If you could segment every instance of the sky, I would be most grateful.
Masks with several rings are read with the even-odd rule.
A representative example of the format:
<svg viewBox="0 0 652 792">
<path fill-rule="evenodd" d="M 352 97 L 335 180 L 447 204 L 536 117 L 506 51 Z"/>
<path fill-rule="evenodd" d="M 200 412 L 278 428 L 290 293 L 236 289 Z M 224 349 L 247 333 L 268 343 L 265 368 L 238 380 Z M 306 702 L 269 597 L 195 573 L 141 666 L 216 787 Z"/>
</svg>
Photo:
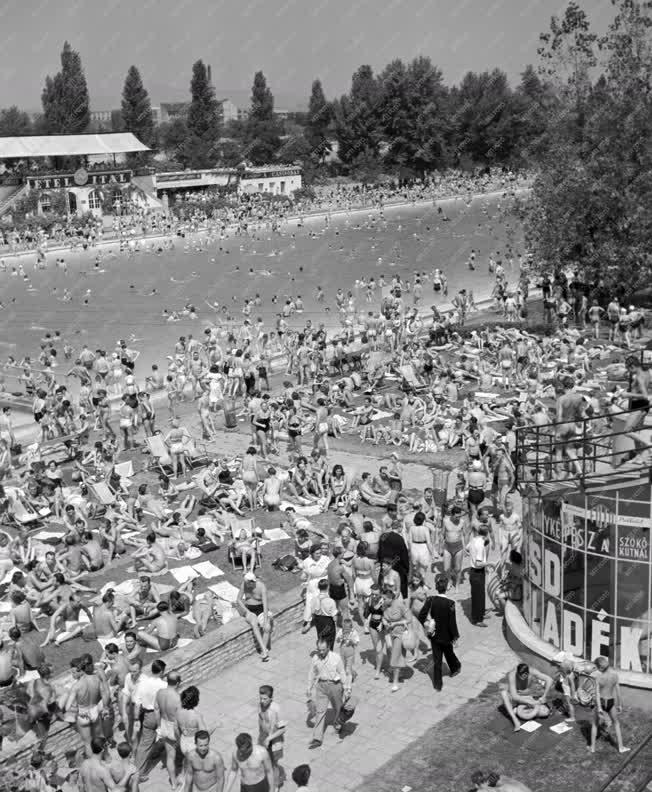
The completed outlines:
<svg viewBox="0 0 652 792">
<path fill-rule="evenodd" d="M 45 76 L 58 71 L 60 51 L 66 38 L 80 53 L 88 81 L 92 110 L 119 108 L 120 92 L 130 64 L 138 66 L 153 103 L 186 99 L 193 61 L 201 58 L 212 66 L 213 81 L 218 93 L 238 92 L 236 104 L 244 105 L 256 71 L 263 70 L 276 99 L 276 109 L 292 109 L 307 102 L 313 78 L 321 79 L 328 100 L 349 89 L 352 72 L 366 62 L 378 71 L 394 58 L 410 59 L 418 55 L 428 55 L 441 70 L 448 85 L 459 82 L 465 72 L 501 67 L 515 83 L 526 63 L 535 62 L 539 34 L 548 29 L 551 15 L 562 13 L 566 3 L 553 0 L 57 0 L 0 0 L 0 108 L 15 104 L 27 110 L 40 110 L 40 96 Z M 603 32 L 614 14 L 611 0 L 580 0 L 597 32 Z"/>
</svg>

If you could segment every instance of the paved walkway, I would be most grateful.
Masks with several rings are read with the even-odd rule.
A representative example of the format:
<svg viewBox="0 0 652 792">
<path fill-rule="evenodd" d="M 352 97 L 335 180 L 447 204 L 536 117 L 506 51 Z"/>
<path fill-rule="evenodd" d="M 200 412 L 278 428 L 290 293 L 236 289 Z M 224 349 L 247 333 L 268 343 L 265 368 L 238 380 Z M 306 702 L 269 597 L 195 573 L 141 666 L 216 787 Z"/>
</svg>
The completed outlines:
<svg viewBox="0 0 652 792">
<path fill-rule="evenodd" d="M 451 680 L 444 676 L 444 690 L 440 693 L 434 692 L 430 678 L 431 664 L 420 661 L 406 671 L 398 692 L 392 693 L 388 678 L 375 679 L 369 639 L 360 629 L 362 659 L 358 663 L 354 694 L 358 701 L 357 711 L 341 739 L 329 726 L 322 748 L 308 750 L 311 732 L 306 723 L 307 712 L 305 696 L 311 651 L 314 647 L 314 633 L 289 635 L 273 648 L 272 660 L 265 665 L 256 657 L 249 658 L 200 686 L 200 708 L 210 729 L 216 728 L 211 743 L 222 755 L 228 766 L 236 735 L 243 730 L 257 737 L 257 691 L 260 684 L 271 684 L 288 725 L 283 765 L 289 778 L 294 767 L 307 761 L 311 766 L 315 788 L 320 791 L 354 792 L 369 774 L 377 770 L 426 731 L 485 688 L 488 682 L 499 680 L 518 660 L 503 638 L 501 618 L 491 615 L 486 629 L 473 628 L 460 608 L 457 613 L 461 636 L 459 652 L 462 662 L 462 674 Z M 158 766 L 141 789 L 145 792 L 158 792 L 169 787 L 165 772 Z M 468 583 L 457 599 L 469 600 Z M 403 786 L 411 787 L 410 778 L 405 777 Z M 291 781 L 283 788 L 293 791 L 294 785 Z"/>
</svg>

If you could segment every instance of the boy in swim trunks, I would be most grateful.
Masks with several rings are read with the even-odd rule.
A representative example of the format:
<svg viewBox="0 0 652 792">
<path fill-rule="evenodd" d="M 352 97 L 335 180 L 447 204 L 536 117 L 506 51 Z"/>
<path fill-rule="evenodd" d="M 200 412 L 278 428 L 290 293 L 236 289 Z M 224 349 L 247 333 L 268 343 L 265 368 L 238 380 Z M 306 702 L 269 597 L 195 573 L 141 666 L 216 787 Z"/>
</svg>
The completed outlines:
<svg viewBox="0 0 652 792">
<path fill-rule="evenodd" d="M 597 671 L 592 675 L 595 681 L 594 703 L 593 718 L 591 726 L 591 737 L 589 749 L 591 753 L 595 753 L 595 744 L 601 724 L 601 717 L 608 716 L 614 727 L 619 753 L 626 753 L 632 749 L 623 745 L 622 732 L 618 716 L 623 710 L 618 674 L 610 666 L 607 658 L 600 656 L 594 660 Z"/>
</svg>

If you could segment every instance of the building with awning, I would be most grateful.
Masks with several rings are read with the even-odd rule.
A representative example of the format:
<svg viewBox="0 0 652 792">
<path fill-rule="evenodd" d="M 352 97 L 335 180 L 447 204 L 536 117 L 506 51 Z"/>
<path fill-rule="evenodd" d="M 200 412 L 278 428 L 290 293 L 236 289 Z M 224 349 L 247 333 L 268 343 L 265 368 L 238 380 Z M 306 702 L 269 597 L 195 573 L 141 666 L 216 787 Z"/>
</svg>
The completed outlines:
<svg viewBox="0 0 652 792">
<path fill-rule="evenodd" d="M 55 192 L 64 197 L 68 214 L 84 215 L 90 213 L 100 217 L 109 206 L 112 212 L 128 204 L 139 203 L 153 207 L 161 207 L 154 192 L 148 189 L 147 183 L 140 185 L 138 176 L 123 161 L 126 154 L 150 151 L 129 131 L 120 133 L 0 137 L 0 165 L 10 160 L 12 167 L 1 176 L 2 190 L 0 194 L 0 218 L 11 213 L 13 206 L 30 192 L 38 193 L 38 209 L 40 213 L 51 211 Z"/>
<path fill-rule="evenodd" d="M 149 151 L 148 147 L 141 143 L 131 132 L 120 133 L 32 136 L 0 137 L 0 160 L 11 159 L 34 159 L 56 157 L 79 157 L 114 156 L 120 154 Z"/>
</svg>

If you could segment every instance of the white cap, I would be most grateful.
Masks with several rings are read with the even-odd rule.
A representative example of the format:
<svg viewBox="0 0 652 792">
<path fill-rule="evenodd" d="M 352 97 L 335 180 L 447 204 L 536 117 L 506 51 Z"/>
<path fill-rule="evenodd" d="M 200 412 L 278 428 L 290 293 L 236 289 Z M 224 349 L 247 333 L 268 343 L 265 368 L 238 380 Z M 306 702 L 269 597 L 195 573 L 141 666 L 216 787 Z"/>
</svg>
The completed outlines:
<svg viewBox="0 0 652 792">
<path fill-rule="evenodd" d="M 247 581 L 256 581 L 256 575 L 252 572 L 246 572 L 244 576 L 244 580 Z"/>
</svg>

